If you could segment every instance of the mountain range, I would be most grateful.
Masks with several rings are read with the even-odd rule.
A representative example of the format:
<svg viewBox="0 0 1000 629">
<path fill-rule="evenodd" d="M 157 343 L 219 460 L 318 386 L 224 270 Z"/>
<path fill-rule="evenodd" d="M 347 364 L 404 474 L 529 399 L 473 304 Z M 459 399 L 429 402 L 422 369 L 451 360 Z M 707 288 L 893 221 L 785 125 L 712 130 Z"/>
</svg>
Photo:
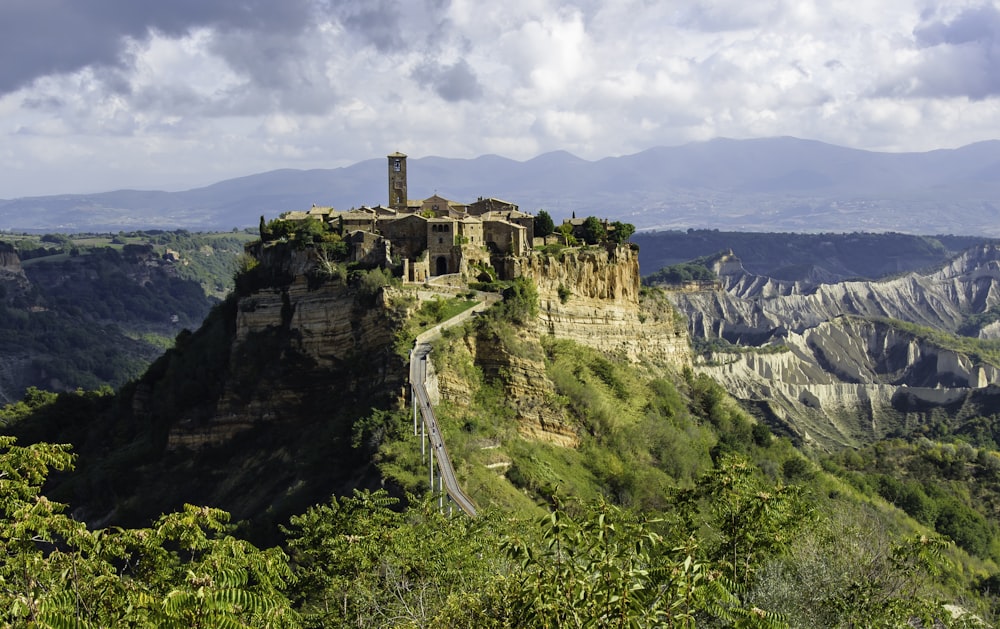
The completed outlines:
<svg viewBox="0 0 1000 629">
<path fill-rule="evenodd" d="M 959 148 L 918 153 L 881 153 L 846 148 L 809 140 L 784 137 L 746 140 L 719 139 L 673 147 L 658 147 L 631 155 L 587 161 L 565 152 L 547 153 L 523 162 L 492 155 L 472 159 L 416 158 L 409 161 L 409 197 L 423 198 L 436 194 L 465 203 L 484 196 L 508 199 L 530 213 L 544 208 L 556 219 L 590 215 L 633 223 L 639 230 L 711 228 L 739 231 L 832 232 L 868 231 L 925 234 L 971 234 L 1000 236 L 1000 141 L 984 141 Z M 111 231 L 158 228 L 214 231 L 254 226 L 262 215 L 271 219 L 284 211 L 308 209 L 314 204 L 343 209 L 386 202 L 386 175 L 383 157 L 340 168 L 307 170 L 282 169 L 223 181 L 209 186 L 179 192 L 123 190 L 92 194 L 68 194 L 0 200 L 0 231 Z"/>
</svg>

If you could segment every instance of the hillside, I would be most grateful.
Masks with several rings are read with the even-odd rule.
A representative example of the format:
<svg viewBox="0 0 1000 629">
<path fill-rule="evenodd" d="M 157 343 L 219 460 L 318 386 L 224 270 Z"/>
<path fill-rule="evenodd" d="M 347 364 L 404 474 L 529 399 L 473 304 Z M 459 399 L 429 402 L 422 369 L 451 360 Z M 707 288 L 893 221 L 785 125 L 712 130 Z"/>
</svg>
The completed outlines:
<svg viewBox="0 0 1000 629">
<path fill-rule="evenodd" d="M 28 386 L 53 391 L 118 387 L 139 375 L 169 345 L 180 331 L 198 327 L 219 295 L 228 291 L 235 259 L 246 239 L 235 235 L 197 235 L 170 232 L 152 234 L 82 235 L 11 236 L 0 244 L 0 402 L 19 400 Z"/>
<path fill-rule="evenodd" d="M 45 493 L 68 503 L 91 527 L 167 525 L 135 530 L 135 541 L 170 546 L 190 522 L 202 522 L 195 557 L 216 558 L 230 541 L 214 540 L 210 522 L 223 515 L 183 504 L 210 504 L 233 514 L 241 532 L 259 543 L 284 541 L 296 579 L 269 577 L 266 593 L 253 578 L 240 584 L 287 608 L 286 623 L 341 624 L 358 613 L 358 626 L 380 626 L 371 616 L 392 612 L 438 624 L 543 626 L 568 611 L 536 601 L 559 601 L 552 584 L 578 583 L 590 593 L 578 613 L 599 614 L 604 583 L 622 583 L 636 593 L 635 603 L 614 612 L 626 617 L 732 622 L 767 610 L 768 626 L 898 617 L 941 612 L 931 600 L 943 597 L 989 612 L 989 599 L 979 599 L 975 584 L 997 571 L 992 549 L 973 545 L 977 558 L 949 546 L 875 495 L 869 497 L 816 467 L 736 405 L 712 379 L 694 373 L 684 324 L 659 290 L 640 290 L 636 254 L 629 248 L 568 248 L 556 253 L 534 252 L 523 260 L 521 279 L 503 287 L 504 301 L 442 336 L 431 352 L 435 402 L 461 483 L 483 511 L 482 521 L 436 515 L 434 494 L 420 501 L 427 482 L 405 395 L 405 352 L 415 332 L 460 308 L 466 289 L 400 284 L 378 269 L 328 270 L 315 248 L 280 242 L 256 249 L 256 261 L 237 277 L 237 291 L 117 397 L 67 393 L 37 406 L 5 428 L 26 443 L 61 437 L 79 454 L 76 471 L 55 476 Z M 666 607 L 642 594 L 679 586 L 668 575 L 691 575 L 691 599 Z M 544 550 L 555 539 L 589 559 L 572 569 Z M 393 591 L 397 568 L 420 587 L 423 615 L 415 616 L 408 589 Z M 121 613 L 170 614 L 173 608 L 120 605 L 88 608 L 88 614 Z M 136 578 L 133 588 L 155 587 L 181 566 Z M 245 545 L 227 568 L 258 574 Z M 415 501 L 398 507 L 384 491 L 352 493 L 384 486 Z M 849 589 L 864 556 L 868 562 L 862 591 Z M 817 552 L 837 566 L 835 578 L 809 559 Z M 850 540 L 858 555 L 832 550 L 830 539 Z M 911 569 L 893 563 L 892 549 L 916 560 Z M 734 543 L 746 553 L 738 563 L 726 559 Z M 457 592 L 463 603 L 455 609 L 443 591 Z M 928 579 L 932 567 L 946 570 L 944 581 Z M 600 556 L 594 539 L 615 540 Z M 100 569 L 89 554 L 79 570 Z M 444 552 L 452 569 L 433 568 Z M 166 556 L 146 549 L 151 566 Z M 674 566 L 671 571 L 646 570 L 647 565 Z"/>
<path fill-rule="evenodd" d="M 713 229 L 691 229 L 684 231 L 649 231 L 636 233 L 631 239 L 639 246 L 641 273 L 647 276 L 665 267 L 731 251 L 735 253 L 750 274 L 785 282 L 797 282 L 801 285 L 813 286 L 818 284 L 861 279 L 873 280 L 908 272 L 939 268 L 961 253 L 975 246 L 996 241 L 983 236 L 923 235 L 860 232 L 811 234 L 807 233 L 741 232 Z"/>
<path fill-rule="evenodd" d="M 473 159 L 419 158 L 410 161 L 426 175 L 423 183 L 410 189 L 416 199 L 438 193 L 453 200 L 481 195 L 517 200 L 522 208 L 533 212 L 542 207 L 559 219 L 590 214 L 629 222 L 641 229 L 680 229 L 713 227 L 730 231 L 813 232 L 884 231 L 918 234 L 1000 235 L 995 222 L 1000 142 L 984 142 L 952 150 L 897 154 L 868 152 L 786 137 L 754 140 L 716 140 L 652 149 L 637 154 L 586 161 L 564 152 L 549 153 L 521 162 L 490 155 Z M 251 175 L 181 192 L 123 190 L 87 195 L 66 195 L 0 200 L 0 230 L 89 231 L 180 228 L 217 231 L 256 226 L 259 216 L 325 204 L 344 209 L 384 201 L 384 161 L 373 159 L 342 168 L 303 171 L 287 169 Z"/>
</svg>

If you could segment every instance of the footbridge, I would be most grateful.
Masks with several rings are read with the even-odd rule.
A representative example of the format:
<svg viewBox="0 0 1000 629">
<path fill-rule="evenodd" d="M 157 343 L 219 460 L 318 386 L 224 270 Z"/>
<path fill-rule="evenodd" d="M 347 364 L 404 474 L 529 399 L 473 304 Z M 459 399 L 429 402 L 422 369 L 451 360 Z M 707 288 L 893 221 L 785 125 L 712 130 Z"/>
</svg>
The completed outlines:
<svg viewBox="0 0 1000 629">
<path fill-rule="evenodd" d="M 462 323 L 502 298 L 494 293 L 479 293 L 480 303 L 417 336 L 414 347 L 410 353 L 410 368 L 409 373 L 413 404 L 414 435 L 420 437 L 422 456 L 427 457 L 429 452 L 429 479 L 431 491 L 439 491 L 442 501 L 445 494 L 466 514 L 475 517 L 476 509 L 471 499 L 464 493 L 457 480 L 449 454 L 431 404 L 426 387 L 427 371 L 432 341 L 439 338 L 443 329 Z M 418 411 L 421 419 L 418 426 Z"/>
</svg>

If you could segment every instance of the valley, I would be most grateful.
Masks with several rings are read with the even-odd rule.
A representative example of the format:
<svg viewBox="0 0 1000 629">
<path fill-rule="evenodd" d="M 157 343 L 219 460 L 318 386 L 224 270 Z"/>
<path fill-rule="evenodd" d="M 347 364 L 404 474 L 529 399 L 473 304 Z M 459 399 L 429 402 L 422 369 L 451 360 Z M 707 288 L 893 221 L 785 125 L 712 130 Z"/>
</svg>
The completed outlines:
<svg viewBox="0 0 1000 629">
<path fill-rule="evenodd" d="M 191 234 L 187 232 L 92 234 L 5 235 L 0 240 L 0 402 L 17 401 L 29 386 L 55 392 L 121 386 L 142 373 L 173 341 L 178 332 L 199 326 L 212 306 L 229 292 L 236 258 L 249 238 L 247 234 Z"/>
</svg>

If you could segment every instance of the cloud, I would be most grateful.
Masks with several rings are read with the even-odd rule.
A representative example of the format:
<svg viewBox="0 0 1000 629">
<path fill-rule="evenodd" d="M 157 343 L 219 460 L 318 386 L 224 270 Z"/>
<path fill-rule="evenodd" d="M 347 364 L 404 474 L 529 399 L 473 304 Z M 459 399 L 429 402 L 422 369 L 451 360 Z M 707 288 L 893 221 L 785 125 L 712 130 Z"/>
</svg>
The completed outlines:
<svg viewBox="0 0 1000 629">
<path fill-rule="evenodd" d="M 929 18 L 915 28 L 913 33 L 919 56 L 913 66 L 909 80 L 899 78 L 890 88 L 889 93 L 907 96 L 930 97 L 966 97 L 977 101 L 1000 94 L 1000 11 L 993 3 L 964 8 L 955 15 Z"/>
<path fill-rule="evenodd" d="M 147 42 L 154 33 L 179 38 L 200 27 L 210 27 L 221 32 L 286 33 L 300 32 L 312 22 L 313 3 L 308 0 L 244 0 L 237 4 L 224 0 L 172 0 L 168 2 L 135 2 L 131 0 L 51 0 L 44 2 L 33 0 L 8 0 L 0 4 L 0 57 L 9 61 L 0 65 L 0 94 L 7 93 L 30 84 L 38 78 L 54 74 L 71 73 L 90 67 L 126 67 L 130 61 L 128 50 L 131 41 Z"/>
<path fill-rule="evenodd" d="M 479 82 L 473 70 L 465 60 L 460 60 L 452 64 L 443 65 L 432 61 L 423 63 L 413 70 L 412 75 L 415 80 L 428 86 L 443 99 L 448 102 L 471 101 L 478 99 L 483 93 L 483 87 Z"/>
<path fill-rule="evenodd" d="M 491 152 L 522 159 L 560 148 L 590 159 L 715 137 L 800 136 L 862 148 L 921 150 L 995 137 L 1000 124 L 998 101 L 997 6 L 977 0 L 934 0 L 934 11 L 921 13 L 930 0 L 882 0 L 872 3 L 827 3 L 805 0 L 692 0 L 674 4 L 655 0 L 506 0 L 500 4 L 467 0 L 0 0 L 0 55 L 18 62 L 0 65 L 0 198 L 35 181 L 36 188 L 91 189 L 132 169 L 143 171 L 121 185 L 192 179 L 195 184 L 267 169 L 334 167 L 397 149 L 409 154 L 470 157 Z"/>
<path fill-rule="evenodd" d="M 373 0 L 369 3 L 361 3 L 357 4 L 345 3 L 338 4 L 335 11 L 348 32 L 353 35 L 358 36 L 381 52 L 387 52 L 400 50 L 406 47 L 407 43 L 403 26 L 400 21 L 400 14 L 389 0 Z"/>
<path fill-rule="evenodd" d="M 947 21 L 939 19 L 930 21 L 914 29 L 914 35 L 919 46 L 926 47 L 948 44 L 955 45 L 976 42 L 981 43 L 995 41 L 1000 34 L 1000 11 L 993 4 L 984 4 L 980 6 L 969 7 L 963 10 L 957 15 Z"/>
</svg>

